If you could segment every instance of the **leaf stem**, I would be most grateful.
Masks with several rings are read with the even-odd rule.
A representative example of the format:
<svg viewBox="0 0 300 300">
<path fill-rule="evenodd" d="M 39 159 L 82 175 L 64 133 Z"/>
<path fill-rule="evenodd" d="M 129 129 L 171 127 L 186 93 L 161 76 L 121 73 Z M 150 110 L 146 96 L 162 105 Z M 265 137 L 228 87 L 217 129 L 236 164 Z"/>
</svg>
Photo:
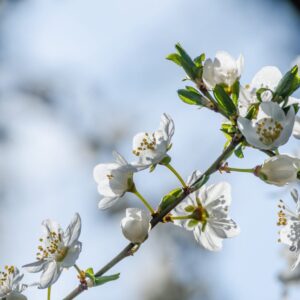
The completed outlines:
<svg viewBox="0 0 300 300">
<path fill-rule="evenodd" d="M 82 275 L 82 271 L 78 266 L 77 264 L 74 264 L 74 267 L 80 276 Z"/>
<path fill-rule="evenodd" d="M 170 165 L 172 164 L 165 164 L 165 165 L 177 178 L 180 182 L 184 188 L 187 188 L 187 186 L 185 182 L 181 176 L 176 170 L 175 168 Z"/>
<path fill-rule="evenodd" d="M 171 216 L 171 219 L 174 220 L 184 220 L 191 219 L 191 215 L 187 215 L 185 216 Z"/>
<path fill-rule="evenodd" d="M 47 300 L 51 300 L 51 286 L 49 286 L 47 290 Z"/>
<path fill-rule="evenodd" d="M 226 171 L 233 172 L 237 172 L 250 173 L 254 173 L 255 169 L 253 168 L 247 168 L 249 169 L 245 168 L 246 169 L 242 168 L 236 168 L 226 167 Z"/>
<path fill-rule="evenodd" d="M 134 193 L 142 202 L 150 212 L 152 214 L 156 213 L 155 212 L 155 210 L 153 208 L 145 198 L 140 194 L 136 188 L 135 186 L 132 191 L 132 193 Z"/>
</svg>

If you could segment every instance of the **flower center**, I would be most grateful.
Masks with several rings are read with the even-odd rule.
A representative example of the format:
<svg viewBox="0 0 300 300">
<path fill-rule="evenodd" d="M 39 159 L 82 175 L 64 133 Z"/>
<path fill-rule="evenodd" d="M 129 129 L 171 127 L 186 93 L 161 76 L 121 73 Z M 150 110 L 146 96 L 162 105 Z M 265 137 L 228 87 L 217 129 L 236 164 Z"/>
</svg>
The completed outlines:
<svg viewBox="0 0 300 300">
<path fill-rule="evenodd" d="M 278 207 L 280 210 L 278 213 L 278 220 L 277 225 L 279 226 L 283 226 L 287 225 L 287 220 L 286 215 L 284 211 L 285 210 L 285 206 L 282 200 L 280 200 L 280 202 L 278 206 Z"/>
<path fill-rule="evenodd" d="M 199 199 L 197 199 L 198 206 L 194 206 L 191 214 L 192 222 L 192 224 L 194 220 L 195 221 L 200 222 L 202 225 L 202 231 L 204 231 L 209 217 L 209 215 L 206 209 L 201 204 Z"/>
<path fill-rule="evenodd" d="M 48 236 L 44 239 L 40 238 L 40 242 L 43 242 L 44 245 L 37 246 L 39 251 L 36 255 L 38 261 L 39 260 L 40 260 L 48 258 L 53 258 L 55 261 L 60 262 L 65 258 L 68 252 L 68 247 L 65 247 L 63 243 L 61 234 L 53 231 L 51 231 Z"/>
<path fill-rule="evenodd" d="M 149 133 L 145 133 L 140 143 L 137 148 L 133 150 L 133 154 L 137 156 L 140 156 L 141 152 L 145 151 L 150 150 L 154 151 L 156 147 L 157 143 L 157 140 L 154 133 L 153 133 L 150 135 Z"/>
<path fill-rule="evenodd" d="M 5 272 L 1 271 L 0 274 L 0 286 L 3 286 L 7 284 L 7 281 L 10 275 L 14 274 L 15 270 L 14 266 L 5 266 L 5 270 L 6 270 Z"/>
<path fill-rule="evenodd" d="M 283 129 L 283 126 L 277 121 L 276 121 L 272 118 L 263 118 L 258 121 L 257 122 L 257 127 L 256 132 L 259 136 L 259 140 L 266 145 L 271 145 L 274 141 L 278 139 Z"/>
</svg>

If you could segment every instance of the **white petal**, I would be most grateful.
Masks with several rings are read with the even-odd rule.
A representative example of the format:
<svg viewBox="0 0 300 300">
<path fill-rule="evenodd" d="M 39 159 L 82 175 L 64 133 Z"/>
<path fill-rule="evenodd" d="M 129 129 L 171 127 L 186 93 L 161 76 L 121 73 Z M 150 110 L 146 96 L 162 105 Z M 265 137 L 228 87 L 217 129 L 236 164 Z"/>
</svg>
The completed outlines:
<svg viewBox="0 0 300 300">
<path fill-rule="evenodd" d="M 267 67 L 263 67 L 260 71 L 258 71 L 252 80 L 251 84 L 251 88 L 253 88 L 258 89 L 262 87 L 266 87 L 274 91 L 282 77 L 282 74 L 278 68 L 273 66 L 265 66 Z"/>
<path fill-rule="evenodd" d="M 218 237 L 210 227 L 208 223 L 204 231 L 205 232 L 201 231 L 201 227 L 197 226 L 194 230 L 194 234 L 196 241 L 197 241 L 205 248 L 211 251 L 218 251 L 222 249 L 222 239 Z"/>
<path fill-rule="evenodd" d="M 300 253 L 298 253 L 298 256 L 296 262 L 293 264 L 292 269 L 293 270 L 299 265 L 300 261 Z"/>
<path fill-rule="evenodd" d="M 77 241 L 68 251 L 67 255 L 66 256 L 63 260 L 62 263 L 62 267 L 68 268 L 74 266 L 81 252 L 82 248 L 82 243 Z"/>
<path fill-rule="evenodd" d="M 236 61 L 239 76 L 240 76 L 244 68 L 244 56 L 240 54 L 237 60 L 237 63 Z"/>
<path fill-rule="evenodd" d="M 223 238 L 229 238 L 237 236 L 240 232 L 240 229 L 236 223 L 231 219 L 222 219 L 218 220 L 214 220 L 210 221 L 210 224 L 218 237 Z"/>
<path fill-rule="evenodd" d="M 189 176 L 186 182 L 186 185 L 189 186 L 190 186 L 196 182 L 202 175 L 202 173 L 200 171 L 196 170 L 197 171 L 192 171 L 194 172 L 190 175 L 192 176 Z"/>
<path fill-rule="evenodd" d="M 101 199 L 98 204 L 98 208 L 103 210 L 108 208 L 115 204 L 120 198 L 121 197 L 105 197 Z"/>
<path fill-rule="evenodd" d="M 211 59 L 207 59 L 204 64 L 203 71 L 203 80 L 205 84 L 208 89 L 213 89 L 215 85 L 216 84 L 214 80 L 213 63 Z"/>
<path fill-rule="evenodd" d="M 39 284 L 39 288 L 43 289 L 46 288 L 47 288 L 55 283 L 59 277 L 62 271 L 62 267 L 61 269 L 58 264 L 54 261 L 50 261 L 47 265 L 45 270 L 42 272 Z"/>
<path fill-rule="evenodd" d="M 243 117 L 238 117 L 237 124 L 238 122 L 238 126 L 243 135 L 249 144 L 259 149 L 268 149 L 271 147 L 268 145 L 266 145 L 261 142 L 257 133 L 256 132 L 255 123 L 248 119 Z"/>
<path fill-rule="evenodd" d="M 38 260 L 38 261 L 28 264 L 24 265 L 23 268 L 25 268 L 27 272 L 34 273 L 39 272 L 43 269 L 44 269 L 45 266 L 48 262 L 44 260 Z"/>
<path fill-rule="evenodd" d="M 164 138 L 168 143 L 169 144 L 174 134 L 175 130 L 175 125 L 173 120 L 170 115 L 169 115 L 165 113 L 161 116 L 161 119 L 159 128 L 164 134 Z"/>
<path fill-rule="evenodd" d="M 64 234 L 64 242 L 67 247 L 71 247 L 73 244 L 73 243 L 77 242 L 81 232 L 81 219 L 79 214 L 77 213 L 76 213 L 71 222 L 67 228 Z"/>
<path fill-rule="evenodd" d="M 296 117 L 293 129 L 293 136 L 298 139 L 300 139 L 300 117 L 298 116 L 296 116 Z"/>
<path fill-rule="evenodd" d="M 128 163 L 124 157 L 119 153 L 117 151 L 113 151 L 113 157 L 114 157 L 117 164 L 122 165 L 128 165 Z"/>
<path fill-rule="evenodd" d="M 42 226 L 45 234 L 48 235 L 52 232 L 58 233 L 62 232 L 62 229 L 60 225 L 55 221 L 48 219 L 47 219 L 42 222 Z"/>
<path fill-rule="evenodd" d="M 290 107 L 290 108 L 286 116 L 286 117 L 285 121 L 283 125 L 283 129 L 281 133 L 279 138 L 274 142 L 274 145 L 276 148 L 282 145 L 286 144 L 292 134 L 295 120 L 295 112 L 293 107 Z"/>
<path fill-rule="evenodd" d="M 93 174 L 94 179 L 98 184 L 102 182 L 104 180 L 108 180 L 107 175 L 111 174 L 111 171 L 119 168 L 121 166 L 116 163 L 110 163 L 108 164 L 99 164 L 94 167 Z"/>
<path fill-rule="evenodd" d="M 271 117 L 275 120 L 279 122 L 281 122 L 285 120 L 286 118 L 285 114 L 281 107 L 280 108 L 279 104 L 272 102 L 262 102 L 260 106 L 260 110 L 258 116 L 258 120 L 260 117 L 260 113 L 263 112 L 267 117 Z"/>
<path fill-rule="evenodd" d="M 203 200 L 203 204 L 207 209 L 211 209 L 215 207 L 219 207 L 223 209 L 228 208 L 228 207 L 231 203 L 231 187 L 229 183 L 225 182 L 220 182 L 220 183 L 209 186 L 206 191 L 207 195 L 207 199 Z"/>
</svg>

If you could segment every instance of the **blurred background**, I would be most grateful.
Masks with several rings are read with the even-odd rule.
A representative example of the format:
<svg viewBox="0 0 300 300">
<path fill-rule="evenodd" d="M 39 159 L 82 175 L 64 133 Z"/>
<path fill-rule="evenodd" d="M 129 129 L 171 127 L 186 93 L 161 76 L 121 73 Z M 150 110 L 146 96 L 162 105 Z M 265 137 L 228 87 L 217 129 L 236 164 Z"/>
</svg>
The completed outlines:
<svg viewBox="0 0 300 300">
<path fill-rule="evenodd" d="M 300 52 L 299 34 L 300 22 L 297 1 L 239 0 L 163 0 L 108 0 L 2 0 L 0 6 L 0 236 L 1 265 L 12 264 L 19 266 L 33 261 L 41 232 L 39 223 L 46 218 L 54 219 L 67 226 L 75 212 L 80 212 L 83 222 L 82 235 L 83 251 L 78 261 L 80 267 L 98 269 L 122 249 L 127 243 L 120 231 L 120 221 L 127 206 L 140 206 L 139 201 L 130 195 L 108 211 L 99 211 L 96 206 L 100 198 L 92 177 L 92 169 L 98 162 L 112 162 L 111 152 L 115 149 L 122 153 L 129 161 L 134 159 L 131 150 L 132 136 L 138 132 L 156 130 L 161 114 L 167 112 L 174 118 L 176 129 L 171 153 L 173 164 L 185 178 L 195 169 L 205 170 L 221 151 L 225 140 L 219 129 L 222 118 L 216 114 L 185 105 L 177 98 L 176 90 L 184 86 L 181 80 L 184 74 L 178 67 L 165 60 L 165 56 L 174 51 L 174 44 L 179 41 L 194 58 L 203 52 L 212 58 L 217 50 L 225 50 L 237 57 L 241 52 L 245 58 L 245 67 L 242 82 L 246 84 L 263 65 L 276 65 L 285 73 Z M 178 300 L 297 299 L 299 292 L 296 279 L 287 298 L 283 294 L 284 288 L 277 275 L 288 268 L 277 240 L 277 201 L 280 197 L 290 202 L 287 188 L 281 189 L 268 185 L 246 174 L 216 174 L 210 181 L 228 180 L 233 186 L 233 200 L 231 215 L 241 226 L 241 236 L 224 242 L 224 250 L 218 254 L 204 251 L 195 241 L 190 233 L 169 224 L 157 228 L 135 256 L 124 261 L 114 268 L 111 273 L 122 272 L 119 280 L 88 291 L 79 299 L 128 300 Z M 140 172 L 135 179 L 140 192 L 153 203 L 157 203 L 162 195 L 178 186 L 178 181 L 166 170 L 159 166 L 153 173 Z M 52 299 L 62 299 L 77 283 L 75 270 L 71 269 L 52 288 Z M 237 167 L 252 167 L 265 159 L 264 155 L 252 150 L 246 150 L 244 161 L 232 157 L 230 164 Z M 30 300 L 46 299 L 46 290 L 29 289 L 26 294 Z M 291 139 L 283 151 L 293 153 L 299 151 L 299 141 Z M 39 278 L 39 274 L 26 274 L 26 283 Z"/>
</svg>

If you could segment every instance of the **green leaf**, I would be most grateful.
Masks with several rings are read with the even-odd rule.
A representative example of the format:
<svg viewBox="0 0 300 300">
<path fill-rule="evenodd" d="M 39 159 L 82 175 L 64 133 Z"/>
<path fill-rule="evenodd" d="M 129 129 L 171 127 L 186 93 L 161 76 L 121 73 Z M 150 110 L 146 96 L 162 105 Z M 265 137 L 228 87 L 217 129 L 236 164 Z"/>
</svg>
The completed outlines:
<svg viewBox="0 0 300 300">
<path fill-rule="evenodd" d="M 168 60 L 172 61 L 177 64 L 177 65 L 182 66 L 182 62 L 181 57 L 180 55 L 176 53 L 171 53 L 173 54 L 169 54 L 166 58 Z"/>
<path fill-rule="evenodd" d="M 298 73 L 298 66 L 294 66 L 291 70 L 286 73 L 280 81 L 275 91 L 274 96 L 274 100 L 278 102 L 282 102 L 285 98 L 289 96 L 300 87 L 300 76 Z"/>
<path fill-rule="evenodd" d="M 239 158 L 244 158 L 243 149 L 244 148 L 243 145 L 239 145 L 234 151 L 234 154 Z"/>
<path fill-rule="evenodd" d="M 193 188 L 197 190 L 198 189 L 204 185 L 209 179 L 209 175 L 204 175 L 200 180 L 192 185 Z"/>
<path fill-rule="evenodd" d="M 239 105 L 238 104 L 238 101 L 240 89 L 240 84 L 238 80 L 236 81 L 235 82 L 232 87 L 232 100 L 235 106 Z"/>
<path fill-rule="evenodd" d="M 250 105 L 250 106 L 247 113 L 246 118 L 250 120 L 256 117 L 259 109 L 259 104 L 254 104 Z"/>
<path fill-rule="evenodd" d="M 179 97 L 183 102 L 188 104 L 191 105 L 202 105 L 202 96 L 199 94 L 191 90 L 181 89 L 177 91 Z"/>
<path fill-rule="evenodd" d="M 94 285 L 97 286 L 105 284 L 105 283 L 119 279 L 120 275 L 120 273 L 116 273 L 118 274 L 115 274 L 107 276 L 95 277 L 95 280 Z"/>
<path fill-rule="evenodd" d="M 189 86 L 187 86 L 185 87 L 187 91 L 193 92 L 199 95 L 200 95 L 200 94 L 196 88 Z"/>
<path fill-rule="evenodd" d="M 158 211 L 162 211 L 163 210 L 169 206 L 175 201 L 177 200 L 177 199 L 183 192 L 182 188 L 176 188 L 163 197 L 159 206 Z"/>
<path fill-rule="evenodd" d="M 196 78 L 197 72 L 197 67 L 194 62 L 184 49 L 182 47 L 178 42 L 175 46 L 176 50 L 178 51 L 179 55 L 181 58 L 181 65 L 189 77 L 193 80 Z"/>
<path fill-rule="evenodd" d="M 225 112 L 230 116 L 236 113 L 236 107 L 229 95 L 225 92 L 224 88 L 220 85 L 216 85 L 213 91 L 215 97 L 218 103 Z"/>
<path fill-rule="evenodd" d="M 205 60 L 205 53 L 202 53 L 201 55 L 195 58 L 194 57 L 194 62 L 198 68 L 199 67 L 203 65 L 202 64 Z"/>
<path fill-rule="evenodd" d="M 87 277 L 94 281 L 95 278 L 93 268 L 88 268 L 85 272 L 86 277 Z"/>
<path fill-rule="evenodd" d="M 268 88 L 261 88 L 256 91 L 256 95 L 259 101 L 262 102 L 262 98 L 261 97 L 264 92 L 269 91 L 271 92 L 274 97 L 274 94 L 272 90 Z"/>
</svg>

